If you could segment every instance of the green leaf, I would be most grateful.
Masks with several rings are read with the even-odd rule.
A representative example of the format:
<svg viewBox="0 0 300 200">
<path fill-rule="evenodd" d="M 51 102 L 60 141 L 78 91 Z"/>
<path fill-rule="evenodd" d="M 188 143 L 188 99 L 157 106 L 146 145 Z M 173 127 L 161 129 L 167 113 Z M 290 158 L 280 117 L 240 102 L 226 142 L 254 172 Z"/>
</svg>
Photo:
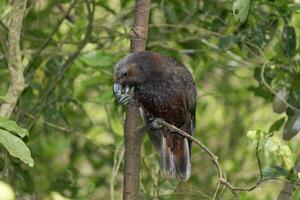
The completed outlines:
<svg viewBox="0 0 300 200">
<path fill-rule="evenodd" d="M 288 25 L 286 21 L 282 32 L 282 36 L 281 41 L 282 39 L 282 45 L 284 54 L 290 57 L 294 55 L 295 53 L 297 43 L 296 34 L 294 27 Z"/>
<path fill-rule="evenodd" d="M 114 63 L 115 65 L 115 57 L 111 54 L 101 51 L 93 51 L 86 53 L 79 57 L 80 61 L 81 61 L 87 65 L 94 67 L 111 67 Z"/>
<path fill-rule="evenodd" d="M 273 166 L 269 168 L 267 168 L 262 170 L 263 175 L 265 178 L 268 177 L 272 177 L 287 176 L 289 175 L 289 171 L 281 167 L 277 166 Z"/>
<path fill-rule="evenodd" d="M 27 129 L 22 128 L 19 126 L 18 126 L 16 122 L 0 116 L 0 128 L 4 129 L 12 133 L 14 133 L 21 137 L 22 138 L 29 135 L 29 133 Z"/>
<path fill-rule="evenodd" d="M 299 200 L 300 198 L 300 188 L 299 188 L 297 189 L 293 192 L 293 194 L 291 200 Z"/>
<path fill-rule="evenodd" d="M 35 166 L 34 165 L 34 161 L 32 157 L 31 158 L 31 153 L 29 149 L 25 143 L 18 137 L 12 134 L 7 131 L 0 129 L 0 143 L 6 148 L 10 155 L 11 155 L 18 158 L 31 167 Z"/>
<path fill-rule="evenodd" d="M 279 131 L 280 129 L 283 125 L 285 121 L 285 117 L 281 118 L 273 123 L 269 129 L 270 134 L 272 132 Z"/>
<path fill-rule="evenodd" d="M 228 49 L 232 47 L 234 45 L 240 42 L 241 42 L 241 38 L 238 36 L 226 36 L 228 37 L 223 37 L 219 40 L 219 44 L 218 44 L 220 49 Z"/>
<path fill-rule="evenodd" d="M 283 132 L 283 139 L 288 140 L 289 140 L 295 136 L 300 130 L 300 114 L 294 114 L 296 115 L 288 116 L 288 119 L 285 125 Z"/>
<path fill-rule="evenodd" d="M 251 0 L 235 0 L 233 3 L 233 13 L 235 20 L 241 23 L 241 24 L 245 22 L 247 18 L 250 8 Z"/>
<path fill-rule="evenodd" d="M 254 93 L 254 95 L 259 96 L 257 97 L 261 97 L 267 101 L 269 101 L 273 100 L 273 97 L 265 88 L 257 86 L 250 86 L 249 85 L 248 90 Z"/>
</svg>

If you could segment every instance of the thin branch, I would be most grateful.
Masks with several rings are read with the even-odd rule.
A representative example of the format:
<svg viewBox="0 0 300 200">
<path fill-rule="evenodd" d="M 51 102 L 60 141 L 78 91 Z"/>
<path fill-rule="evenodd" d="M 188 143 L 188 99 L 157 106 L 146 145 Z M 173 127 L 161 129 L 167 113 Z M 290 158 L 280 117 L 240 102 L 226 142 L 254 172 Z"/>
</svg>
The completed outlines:
<svg viewBox="0 0 300 200">
<path fill-rule="evenodd" d="M 163 126 L 167 128 L 172 132 L 173 132 L 177 133 L 195 143 L 203 150 L 208 154 L 211 160 L 216 167 L 218 172 L 219 177 L 222 178 L 223 178 L 223 174 L 220 166 L 218 161 L 218 157 L 207 147 L 198 140 L 192 136 L 188 134 L 184 131 L 180 129 L 175 126 L 170 124 L 167 122 L 163 120 L 162 120 L 158 122 Z"/>
<path fill-rule="evenodd" d="M 266 66 L 267 68 L 268 63 L 266 62 L 265 61 L 262 67 L 260 75 L 261 77 L 262 82 L 267 89 L 278 98 L 288 107 L 295 111 L 297 113 L 299 113 L 300 111 L 300 109 L 288 103 L 282 96 L 278 95 L 278 93 L 266 82 L 264 74 Z M 248 42 L 247 43 L 248 45 L 252 45 L 251 46 L 256 48 L 264 59 L 265 60 L 267 60 L 267 58 L 265 54 L 261 48 L 255 44 Z M 288 69 L 282 68 L 286 71 Z M 291 73 L 289 70 L 288 73 Z"/>
<path fill-rule="evenodd" d="M 1 173 L 4 179 L 4 180 L 8 181 L 9 179 L 9 169 L 10 163 L 9 154 L 6 152 L 2 154 L 4 163 L 4 165 Z"/>
<path fill-rule="evenodd" d="M 267 65 L 267 63 L 264 63 L 261 70 L 261 78 L 262 82 L 267 89 L 278 98 L 288 107 L 289 107 L 297 113 L 300 113 L 300 109 L 298 108 L 297 108 L 289 103 L 282 97 L 279 95 L 278 94 L 266 81 L 264 75 L 265 69 Z"/>
<path fill-rule="evenodd" d="M 42 123 L 49 127 L 57 130 L 60 131 L 68 133 L 71 133 L 73 130 L 59 125 L 48 122 L 43 120 Z M 36 116 L 32 115 L 29 113 L 22 111 L 20 111 L 24 113 L 24 115 L 32 119 L 36 118 L 34 117 Z"/>
<path fill-rule="evenodd" d="M 7 31 L 8 33 L 9 29 L 5 23 L 0 19 L 0 24 L 5 30 L 6 31 Z"/>
<path fill-rule="evenodd" d="M 27 66 L 27 70 L 33 65 L 36 60 L 40 55 L 42 52 L 48 45 L 51 41 L 52 37 L 58 32 L 59 28 L 63 22 L 69 15 L 72 10 L 75 6 L 78 1 L 79 0 L 73 0 L 73 1 L 70 5 L 68 9 L 61 19 L 59 20 L 54 28 L 48 37 L 43 43 L 41 46 L 30 61 L 28 65 Z"/>
<path fill-rule="evenodd" d="M 49 95 L 53 92 L 57 85 L 63 78 L 65 74 L 69 69 L 74 60 L 79 56 L 82 50 L 89 41 L 90 38 L 92 33 L 93 27 L 95 8 L 95 0 L 91 1 L 91 3 L 87 0 L 85 0 L 87 9 L 88 11 L 88 17 L 87 15 L 88 20 L 88 24 L 86 30 L 85 35 L 83 39 L 79 44 L 76 51 L 71 55 L 69 57 L 64 63 L 61 68 L 61 69 L 57 74 L 56 79 L 51 82 L 51 84 L 42 95 L 40 98 L 40 101 L 43 102 L 45 101 Z M 39 117 L 44 107 L 44 104 L 42 103 L 37 109 L 35 117 L 30 124 L 28 128 L 29 129 L 31 129 Z"/>
<path fill-rule="evenodd" d="M 165 128 L 169 129 L 171 133 L 172 132 L 178 134 L 188 139 L 194 143 L 196 143 L 200 148 L 206 152 L 206 153 L 210 158 L 212 162 L 215 166 L 218 172 L 218 179 L 219 177 L 218 183 L 223 185 L 227 187 L 236 198 L 239 199 L 238 192 L 245 192 L 245 191 L 249 192 L 254 190 L 260 186 L 263 183 L 270 180 L 277 180 L 290 182 L 295 185 L 300 185 L 298 184 L 300 183 L 288 181 L 290 180 L 281 179 L 277 177 L 264 178 L 263 175 L 262 171 L 262 167 L 260 158 L 259 153 L 263 151 L 264 146 L 269 136 L 267 136 L 261 149 L 259 147 L 259 142 L 257 143 L 256 150 L 256 156 L 258 164 L 258 166 L 260 174 L 259 180 L 252 186 L 243 188 L 244 187 L 236 187 L 231 184 L 226 178 L 218 161 L 218 159 L 216 155 L 207 147 L 197 139 L 192 136 L 188 134 L 184 131 L 180 129 L 175 126 L 168 123 L 163 120 L 158 120 L 158 124 Z M 214 192 L 214 200 L 217 196 L 219 186 L 217 184 L 217 189 L 215 193 Z"/>
<path fill-rule="evenodd" d="M 111 200 L 114 200 L 114 182 L 116 181 L 114 181 L 119 171 L 120 166 L 122 162 L 124 156 L 124 152 L 123 141 L 121 141 L 117 146 L 115 151 L 114 158 L 114 164 L 113 166 L 111 179 L 110 186 L 110 192 Z M 118 159 L 118 154 L 120 154 L 119 157 Z"/>
<path fill-rule="evenodd" d="M 229 50 L 226 50 L 225 53 L 231 57 L 231 58 L 240 63 L 248 67 L 252 67 L 254 65 L 252 64 L 247 61 L 243 60 L 243 58 Z M 218 51 L 220 50 L 219 47 L 211 43 L 207 40 L 202 38 L 200 41 L 205 44 L 209 47 L 215 50 L 219 50 Z"/>
</svg>

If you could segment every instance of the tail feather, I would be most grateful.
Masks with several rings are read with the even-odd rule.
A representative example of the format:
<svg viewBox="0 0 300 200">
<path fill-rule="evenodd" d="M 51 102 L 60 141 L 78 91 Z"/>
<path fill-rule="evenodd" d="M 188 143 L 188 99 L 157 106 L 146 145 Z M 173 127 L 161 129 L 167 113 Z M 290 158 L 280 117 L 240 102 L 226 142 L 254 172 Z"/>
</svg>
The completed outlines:
<svg viewBox="0 0 300 200">
<path fill-rule="evenodd" d="M 160 148 L 161 160 L 161 171 L 163 176 L 167 178 L 172 179 L 176 178 L 182 181 L 187 181 L 190 176 L 191 173 L 190 152 L 189 144 L 187 139 L 177 135 L 172 134 L 168 134 L 168 135 L 162 137 L 161 150 Z"/>
<path fill-rule="evenodd" d="M 175 158 L 173 153 L 171 149 L 167 144 L 167 140 L 165 136 L 163 136 L 162 139 L 161 147 L 160 152 L 161 155 L 160 156 L 161 173 L 163 177 L 165 177 L 169 179 L 173 179 L 177 176 L 176 175 Z"/>
<path fill-rule="evenodd" d="M 185 137 L 184 139 L 181 139 L 181 147 L 180 151 L 176 152 L 175 156 L 175 160 L 177 168 L 177 178 L 183 181 L 187 181 L 190 176 L 191 172 L 191 164 L 189 148 L 188 141 Z"/>
</svg>

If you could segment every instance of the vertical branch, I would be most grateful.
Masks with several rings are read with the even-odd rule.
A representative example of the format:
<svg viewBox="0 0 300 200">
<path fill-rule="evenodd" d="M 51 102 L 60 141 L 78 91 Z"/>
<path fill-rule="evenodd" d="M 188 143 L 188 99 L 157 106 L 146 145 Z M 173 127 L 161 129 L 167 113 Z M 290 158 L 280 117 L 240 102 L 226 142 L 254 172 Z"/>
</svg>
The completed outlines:
<svg viewBox="0 0 300 200">
<path fill-rule="evenodd" d="M 16 0 L 12 2 L 12 11 L 11 9 L 8 25 L 6 28 L 8 32 L 7 40 L 3 44 L 3 48 L 6 55 L 6 59 L 9 70 L 10 76 L 10 85 L 8 90 L 5 96 L 5 101 L 1 104 L 0 109 L 0 116 L 10 118 L 11 115 L 16 105 L 18 100 L 26 86 L 25 84 L 24 71 L 25 67 L 22 62 L 22 58 L 21 51 L 20 42 L 22 23 L 26 10 L 27 0 Z M 3 154 L 4 158 L 4 166 L 2 171 L 2 175 L 5 181 L 9 181 L 9 164 L 10 164 L 7 151 Z"/>
<path fill-rule="evenodd" d="M 1 104 L 0 111 L 0 116 L 3 116 L 9 118 L 13 111 L 18 100 L 26 86 L 25 87 L 24 69 L 25 67 L 22 62 L 22 58 L 20 44 L 20 40 L 22 24 L 23 19 L 26 9 L 27 0 L 13 0 L 12 3 L 12 8 L 8 24 L 8 36 L 7 40 L 4 44 L 4 49 L 6 53 L 7 62 L 9 70 L 10 76 L 10 85 L 8 91 L 5 96 L 5 102 Z"/>
<path fill-rule="evenodd" d="M 123 193 L 123 200 L 138 200 L 139 188 L 140 164 L 141 143 L 142 144 L 143 135 L 138 128 L 140 124 L 140 120 L 139 109 L 133 106 L 128 105 L 126 108 L 126 115 L 124 135 L 125 145 L 124 184 Z M 136 52 L 145 50 L 148 34 L 148 26 L 150 6 L 150 0 L 136 0 L 135 12 L 135 16 L 133 25 L 130 33 L 131 41 L 131 51 Z"/>
<path fill-rule="evenodd" d="M 142 51 L 146 49 L 146 45 L 148 36 L 148 26 L 149 18 L 150 4 L 150 0 L 136 0 L 135 12 L 135 16 L 133 25 L 130 33 L 131 45 L 131 51 L 134 52 Z"/>
<path fill-rule="evenodd" d="M 7 53 L 7 63 L 10 75 L 10 85 L 8 90 L 5 96 L 5 102 L 1 105 L 0 110 L 0 116 L 10 117 L 17 103 L 17 102 L 25 87 L 25 81 L 23 73 L 25 68 L 22 62 L 22 58 L 20 45 L 20 41 L 22 25 L 23 18 L 26 11 L 26 7 L 27 1 L 25 0 L 16 0 L 12 2 L 12 8 L 7 29 L 8 29 L 8 36 L 7 40 L 4 45 L 4 48 Z"/>
</svg>

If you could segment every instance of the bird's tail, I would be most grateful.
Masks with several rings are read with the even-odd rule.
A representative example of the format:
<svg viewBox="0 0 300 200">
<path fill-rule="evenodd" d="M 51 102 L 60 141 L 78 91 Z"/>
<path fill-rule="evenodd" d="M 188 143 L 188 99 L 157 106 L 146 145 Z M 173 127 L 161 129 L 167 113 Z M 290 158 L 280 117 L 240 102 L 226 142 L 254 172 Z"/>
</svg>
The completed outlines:
<svg viewBox="0 0 300 200">
<path fill-rule="evenodd" d="M 161 172 L 163 176 L 167 178 L 172 179 L 176 178 L 182 181 L 186 181 L 190 177 L 191 171 L 190 147 L 187 139 L 181 136 L 169 133 L 170 134 L 163 135 L 162 139 L 160 152 L 161 156 L 160 164 L 161 166 Z"/>
</svg>

